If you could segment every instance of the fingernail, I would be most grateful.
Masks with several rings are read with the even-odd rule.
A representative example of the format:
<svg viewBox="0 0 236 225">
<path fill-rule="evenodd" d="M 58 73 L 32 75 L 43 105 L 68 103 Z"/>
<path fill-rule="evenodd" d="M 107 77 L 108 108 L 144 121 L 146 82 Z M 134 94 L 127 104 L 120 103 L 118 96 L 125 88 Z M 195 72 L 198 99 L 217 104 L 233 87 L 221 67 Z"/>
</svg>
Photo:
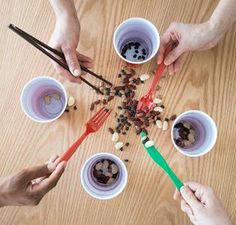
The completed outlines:
<svg viewBox="0 0 236 225">
<path fill-rule="evenodd" d="M 47 164 L 47 167 L 50 172 L 54 171 L 56 167 L 57 166 L 53 163 L 51 162 Z"/>
<path fill-rule="evenodd" d="M 73 72 L 74 77 L 75 76 L 79 76 L 81 72 L 79 69 L 75 69 Z"/>
</svg>

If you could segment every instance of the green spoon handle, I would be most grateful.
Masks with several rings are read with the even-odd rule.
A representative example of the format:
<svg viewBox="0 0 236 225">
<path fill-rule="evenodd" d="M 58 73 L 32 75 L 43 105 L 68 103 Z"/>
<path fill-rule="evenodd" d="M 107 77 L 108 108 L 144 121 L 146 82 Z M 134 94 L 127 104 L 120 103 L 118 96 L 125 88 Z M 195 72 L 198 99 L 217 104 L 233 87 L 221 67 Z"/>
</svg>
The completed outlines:
<svg viewBox="0 0 236 225">
<path fill-rule="evenodd" d="M 183 186 L 183 184 L 177 176 L 169 166 L 166 161 L 156 148 L 153 145 L 152 147 L 146 148 L 145 148 L 148 153 L 151 157 L 155 163 L 156 163 L 164 170 L 171 180 L 178 190 Z"/>
</svg>

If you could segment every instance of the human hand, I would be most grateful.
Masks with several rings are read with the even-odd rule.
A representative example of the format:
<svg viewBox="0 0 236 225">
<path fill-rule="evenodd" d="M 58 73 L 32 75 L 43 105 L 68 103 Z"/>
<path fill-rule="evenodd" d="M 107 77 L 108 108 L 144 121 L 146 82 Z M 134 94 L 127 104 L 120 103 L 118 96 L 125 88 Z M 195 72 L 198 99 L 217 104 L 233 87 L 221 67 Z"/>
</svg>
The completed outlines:
<svg viewBox="0 0 236 225">
<path fill-rule="evenodd" d="M 17 173 L 1 179 L 0 182 L 0 207 L 4 206 L 15 205 L 37 205 L 47 192 L 54 188 L 59 180 L 64 171 L 66 164 L 65 162 L 62 162 L 57 165 L 56 166 L 53 162 L 59 157 L 55 156 L 50 159 L 50 161 L 44 164 L 37 166 L 29 168 L 24 169 Z M 45 177 L 45 179 L 41 179 L 39 183 L 38 181 L 40 177 Z"/>
<path fill-rule="evenodd" d="M 80 79 L 77 77 L 81 75 L 81 70 L 80 65 L 90 69 L 93 65 L 92 59 L 84 55 L 83 55 L 76 51 L 79 42 L 80 28 L 80 24 L 76 16 L 66 16 L 60 15 L 62 16 L 57 17 L 56 24 L 52 35 L 49 42 L 50 46 L 59 50 L 63 52 L 68 66 L 71 72 L 69 72 L 63 68 L 58 64 L 56 62 L 52 61 L 53 66 L 58 73 L 63 75 L 67 77 L 70 81 L 80 83 Z M 72 77 L 71 73 L 74 75 Z"/>
<path fill-rule="evenodd" d="M 180 69 L 181 65 L 181 60 L 184 53 L 189 51 L 210 49 L 216 45 L 223 34 L 219 35 L 217 31 L 213 28 L 214 26 L 209 22 L 198 24 L 188 24 L 172 22 L 161 38 L 161 42 L 158 54 L 157 63 L 160 64 L 164 59 L 164 64 L 167 66 L 169 74 L 172 75 L 176 73 Z M 165 56 L 165 51 L 168 44 L 170 41 L 177 43 L 177 44 L 170 53 Z"/>
<path fill-rule="evenodd" d="M 177 189 L 173 196 L 175 200 L 181 199 L 181 210 L 186 213 L 191 221 L 195 225 L 232 225 L 232 224 L 222 204 L 216 195 L 212 188 L 193 182 L 188 182 L 180 189 L 180 193 Z"/>
</svg>

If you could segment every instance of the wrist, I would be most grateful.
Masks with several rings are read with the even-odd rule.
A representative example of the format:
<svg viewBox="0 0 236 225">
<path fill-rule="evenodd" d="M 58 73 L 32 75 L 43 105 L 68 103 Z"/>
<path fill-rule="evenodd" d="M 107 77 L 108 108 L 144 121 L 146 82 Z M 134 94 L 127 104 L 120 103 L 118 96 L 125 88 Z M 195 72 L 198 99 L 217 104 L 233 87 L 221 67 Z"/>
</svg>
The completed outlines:
<svg viewBox="0 0 236 225">
<path fill-rule="evenodd" d="M 210 30 L 212 34 L 213 32 L 216 36 L 217 35 L 220 33 L 220 27 L 218 21 L 217 21 L 213 18 L 212 17 L 207 21 L 209 32 Z"/>
<path fill-rule="evenodd" d="M 78 20 L 77 15 L 73 15 L 65 13 L 66 14 L 63 14 L 56 16 L 56 23 L 60 25 L 65 24 L 72 26 L 73 25 L 80 26 L 79 19 Z"/>
<path fill-rule="evenodd" d="M 217 22 L 210 19 L 207 22 L 203 23 L 202 32 L 204 33 L 203 36 L 204 36 L 207 43 L 210 44 L 211 47 L 210 48 L 216 45 L 222 37 L 223 36 L 225 32 L 221 30 L 219 24 Z"/>
<path fill-rule="evenodd" d="M 77 18 L 77 15 L 75 7 L 73 0 L 50 0 L 50 2 L 54 11 L 55 15 L 57 19 L 64 18 L 69 18 L 74 17 L 72 18 Z"/>
</svg>

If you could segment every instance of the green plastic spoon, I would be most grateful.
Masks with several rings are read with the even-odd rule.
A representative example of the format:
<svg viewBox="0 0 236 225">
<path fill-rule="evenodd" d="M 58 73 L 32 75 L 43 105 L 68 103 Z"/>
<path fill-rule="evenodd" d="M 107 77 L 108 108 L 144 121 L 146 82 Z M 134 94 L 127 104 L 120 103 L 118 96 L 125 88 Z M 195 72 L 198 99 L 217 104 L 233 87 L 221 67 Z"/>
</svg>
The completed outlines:
<svg viewBox="0 0 236 225">
<path fill-rule="evenodd" d="M 155 146 L 146 147 L 144 144 L 145 151 L 146 150 L 149 155 L 153 160 L 156 164 L 157 164 L 164 170 L 171 180 L 178 190 L 180 190 L 181 187 L 184 186 L 183 184 L 176 175 L 173 171 L 169 166 L 166 161 Z M 141 132 L 140 136 L 143 141 L 147 135 L 145 132 Z"/>
</svg>

